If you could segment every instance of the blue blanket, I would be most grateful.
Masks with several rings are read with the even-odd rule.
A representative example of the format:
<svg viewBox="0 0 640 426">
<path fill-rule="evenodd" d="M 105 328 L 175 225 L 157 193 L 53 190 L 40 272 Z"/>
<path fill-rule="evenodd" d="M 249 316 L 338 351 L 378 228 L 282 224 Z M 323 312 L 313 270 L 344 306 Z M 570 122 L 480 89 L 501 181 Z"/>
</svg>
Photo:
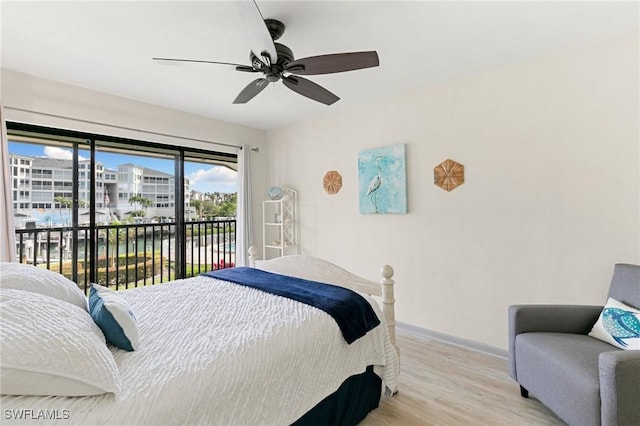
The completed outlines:
<svg viewBox="0 0 640 426">
<path fill-rule="evenodd" d="M 268 293 L 288 298 L 320 309 L 332 316 L 338 325 L 347 343 L 350 344 L 381 323 L 371 305 L 362 296 L 351 290 L 341 287 L 273 273 L 249 267 L 235 267 L 204 273 L 203 275 L 261 290 Z"/>
</svg>

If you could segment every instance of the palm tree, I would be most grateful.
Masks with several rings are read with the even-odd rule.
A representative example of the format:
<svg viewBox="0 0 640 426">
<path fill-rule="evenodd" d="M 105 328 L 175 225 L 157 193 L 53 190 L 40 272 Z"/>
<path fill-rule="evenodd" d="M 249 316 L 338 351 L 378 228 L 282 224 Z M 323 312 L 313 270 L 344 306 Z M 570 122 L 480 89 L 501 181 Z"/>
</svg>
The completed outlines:
<svg viewBox="0 0 640 426">
<path fill-rule="evenodd" d="M 141 196 L 137 195 L 131 195 L 129 198 L 128 202 L 133 209 L 134 207 L 134 212 L 135 210 L 135 205 L 137 205 Z"/>
<path fill-rule="evenodd" d="M 54 202 L 58 205 L 61 222 L 63 221 L 62 210 L 63 208 L 68 209 L 73 205 L 72 200 L 69 198 L 61 196 L 58 196 L 54 198 Z M 68 219 L 67 221 L 67 226 L 68 224 Z"/>
<path fill-rule="evenodd" d="M 145 216 L 147 215 L 148 209 L 148 208 L 152 206 L 153 203 L 152 202 L 150 199 L 142 197 L 141 204 L 145 211 Z"/>
<path fill-rule="evenodd" d="M 116 268 L 116 246 L 127 241 L 131 242 L 136 240 L 136 236 L 135 232 L 130 232 L 130 229 L 127 228 L 123 230 L 117 228 L 125 224 L 117 220 L 112 220 L 109 228 L 107 237 L 108 241 L 109 249 L 109 262 L 112 268 Z"/>
<path fill-rule="evenodd" d="M 146 216 L 146 209 L 152 205 L 151 200 L 140 195 L 132 195 L 129 199 L 129 203 L 133 208 L 136 204 L 139 207 L 131 215 L 137 217 L 142 216 Z M 141 211 L 144 207 L 145 211 Z"/>
</svg>

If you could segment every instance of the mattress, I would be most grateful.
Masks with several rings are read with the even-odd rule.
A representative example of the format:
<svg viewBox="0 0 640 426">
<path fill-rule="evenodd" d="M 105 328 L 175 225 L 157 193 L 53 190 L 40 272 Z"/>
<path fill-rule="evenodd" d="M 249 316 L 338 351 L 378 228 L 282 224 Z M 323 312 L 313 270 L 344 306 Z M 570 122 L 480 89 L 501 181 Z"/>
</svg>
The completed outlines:
<svg viewBox="0 0 640 426">
<path fill-rule="evenodd" d="M 134 353 L 111 348 L 121 376 L 122 390 L 117 396 L 110 394 L 87 397 L 54 397 L 2 396 L 2 410 L 42 410 L 48 413 L 69 413 L 51 423 L 72 424 L 149 424 L 284 425 L 292 423 L 333 392 L 349 377 L 362 373 L 371 365 L 390 391 L 396 390 L 399 363 L 380 310 L 375 301 L 367 296 L 382 324 L 351 344 L 346 343 L 335 321 L 323 311 L 292 300 L 212 278 L 203 276 L 119 292 L 135 312 L 140 332 L 138 348 Z"/>
</svg>

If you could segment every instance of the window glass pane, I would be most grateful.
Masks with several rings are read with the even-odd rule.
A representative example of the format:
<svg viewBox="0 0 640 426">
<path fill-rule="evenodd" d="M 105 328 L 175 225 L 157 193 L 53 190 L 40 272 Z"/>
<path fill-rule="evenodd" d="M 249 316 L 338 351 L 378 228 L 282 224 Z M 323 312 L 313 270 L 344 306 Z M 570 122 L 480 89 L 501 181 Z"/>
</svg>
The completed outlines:
<svg viewBox="0 0 640 426">
<path fill-rule="evenodd" d="M 71 226 L 70 210 L 72 197 L 73 180 L 72 176 L 73 156 L 73 149 L 71 141 L 63 140 L 54 140 L 24 135 L 9 135 L 9 154 L 12 173 L 18 177 L 13 182 L 14 190 L 17 194 L 17 199 L 21 202 L 14 214 L 16 228 L 23 229 L 27 226 Z"/>
<path fill-rule="evenodd" d="M 237 184 L 237 171 L 227 165 L 222 165 L 217 162 L 205 162 L 185 161 L 184 165 L 185 181 L 185 209 L 190 211 L 189 215 L 185 214 L 187 218 L 200 219 L 219 217 L 236 218 Z"/>
<path fill-rule="evenodd" d="M 235 219 L 237 192 L 236 156 L 231 154 L 189 150 L 137 141 L 100 137 L 73 132 L 9 123 L 10 156 L 6 164 L 11 170 L 13 209 L 16 227 L 16 250 L 21 261 L 57 271 L 74 280 L 86 291 L 90 281 L 120 288 L 142 285 L 151 285 L 221 267 L 233 266 L 235 259 Z M 183 169 L 185 180 L 176 183 L 176 170 Z M 183 254 L 188 262 L 182 265 Z M 187 160 L 182 165 L 181 155 Z"/>
<path fill-rule="evenodd" d="M 103 263 L 113 266 L 129 262 L 134 258 L 136 263 L 140 265 L 132 274 L 133 284 L 160 281 L 167 281 L 174 276 L 174 265 L 176 260 L 175 221 L 175 207 L 164 200 L 175 195 L 174 174 L 177 155 L 168 151 L 153 153 L 141 151 L 124 150 L 118 146 L 100 143 L 96 150 L 96 184 L 95 188 L 97 224 L 109 226 L 99 232 L 98 256 L 99 260 L 99 277 Z M 121 280 L 111 273 L 108 279 L 108 285 Z"/>
<path fill-rule="evenodd" d="M 74 264 L 76 270 L 79 286 L 84 289 L 83 265 L 74 261 L 73 202 L 74 181 L 73 168 L 74 144 L 87 144 L 84 139 L 48 136 L 25 132 L 9 133 L 9 155 L 13 174 L 18 176 L 12 184 L 19 203 L 15 204 L 13 213 L 16 230 L 16 248 L 20 262 L 44 266 L 60 273 L 73 280 Z"/>
<path fill-rule="evenodd" d="M 145 152 L 125 152 L 121 149 L 99 146 L 96 151 L 96 169 L 100 168 L 101 172 L 96 171 L 96 185 L 94 190 L 96 195 L 96 202 L 102 213 L 101 222 L 109 222 L 113 220 L 131 223 L 151 223 L 161 218 L 174 218 L 176 210 L 166 205 L 165 199 L 174 195 L 175 190 L 174 181 L 174 174 L 176 157 L 167 153 L 152 156 Z"/>
<path fill-rule="evenodd" d="M 222 165 L 215 159 L 211 159 L 207 162 L 199 161 L 185 161 L 184 165 L 185 183 L 185 220 L 192 219 L 186 226 L 186 245 L 185 252 L 187 264 L 186 275 L 194 275 L 205 270 L 235 265 L 235 224 L 237 197 L 237 171 L 227 165 Z"/>
</svg>

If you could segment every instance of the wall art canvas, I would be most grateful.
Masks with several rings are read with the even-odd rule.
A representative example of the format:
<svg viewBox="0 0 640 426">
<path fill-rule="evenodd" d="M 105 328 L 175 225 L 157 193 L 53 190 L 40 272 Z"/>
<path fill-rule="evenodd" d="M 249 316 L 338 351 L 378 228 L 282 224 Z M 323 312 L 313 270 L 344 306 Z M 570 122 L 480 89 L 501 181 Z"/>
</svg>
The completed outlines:
<svg viewBox="0 0 640 426">
<path fill-rule="evenodd" d="M 359 151 L 358 157 L 359 187 L 359 198 L 360 214 L 407 214 L 406 166 L 405 161 L 405 144 L 387 146 Z"/>
</svg>

